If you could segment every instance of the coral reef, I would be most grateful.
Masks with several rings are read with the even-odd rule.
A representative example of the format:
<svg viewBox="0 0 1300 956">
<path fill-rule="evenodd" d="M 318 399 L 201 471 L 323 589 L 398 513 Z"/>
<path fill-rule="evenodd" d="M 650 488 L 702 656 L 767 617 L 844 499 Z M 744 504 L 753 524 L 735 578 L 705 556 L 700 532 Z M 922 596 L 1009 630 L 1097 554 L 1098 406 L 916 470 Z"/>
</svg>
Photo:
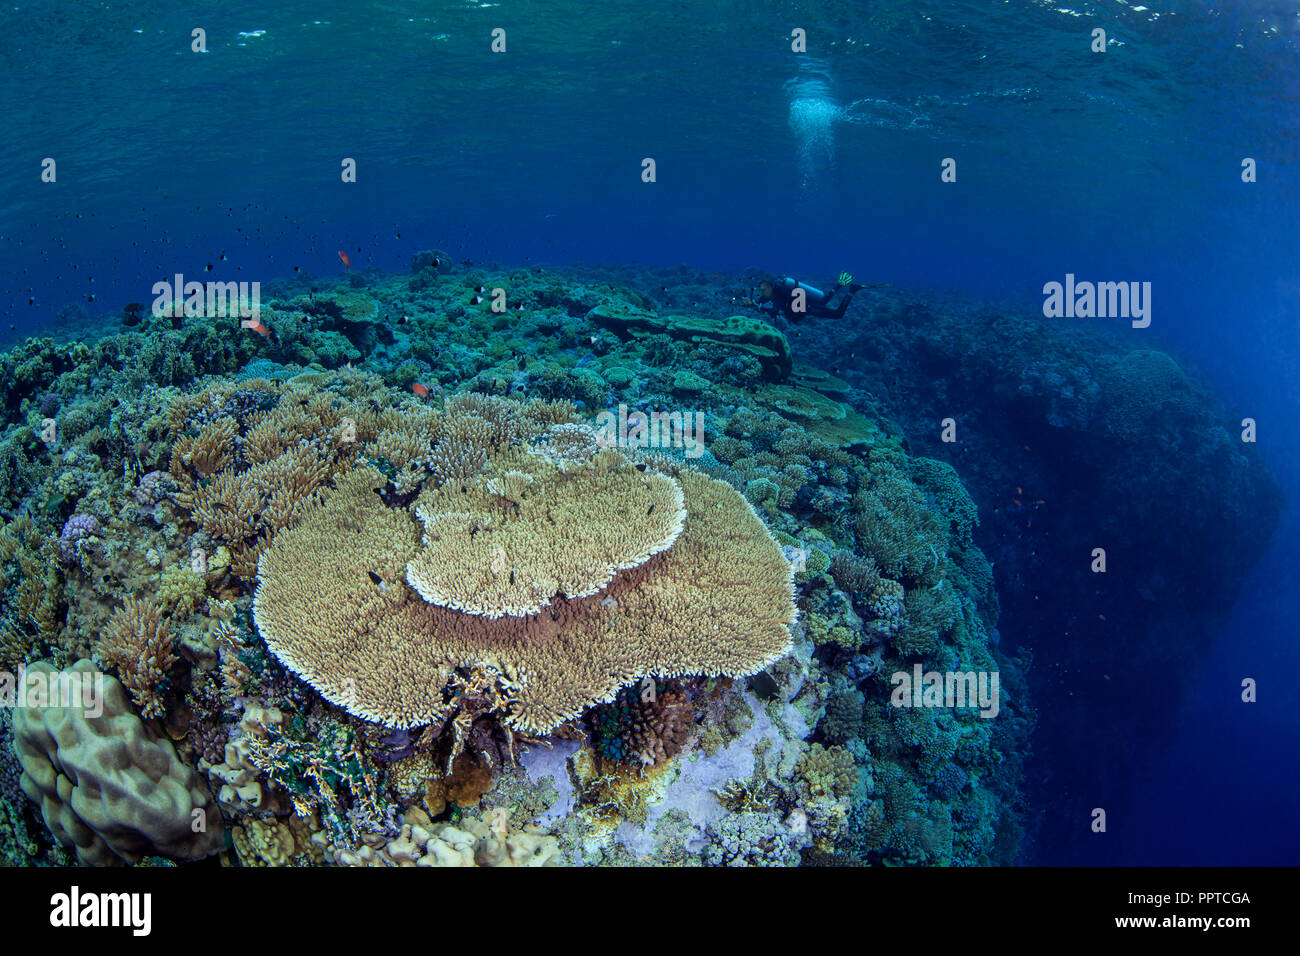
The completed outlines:
<svg viewBox="0 0 1300 956">
<path fill-rule="evenodd" d="M 71 820 L 57 788 L 40 792 L 50 834 L 16 783 L 0 794 L 0 839 L 14 862 L 58 862 L 68 851 L 111 862 L 162 854 L 182 862 L 221 848 L 212 830 L 232 836 L 222 861 L 231 865 L 989 864 L 1016 860 L 1023 753 L 1033 722 L 1020 661 L 998 651 L 999 598 L 987 528 L 1005 519 L 964 487 L 975 465 L 952 467 L 885 416 L 894 396 L 827 361 L 794 362 L 784 333 L 740 316 L 707 276 L 674 269 L 644 280 L 603 271 L 473 268 L 434 250 L 415 257 L 410 275 L 283 282 L 264 299 L 268 335 L 232 336 L 199 317 L 137 315 L 86 343 L 31 342 L 0 357 L 0 499 L 0 665 L 97 659 L 115 670 L 123 746 L 171 753 L 157 803 L 127 794 L 113 811 L 140 824 L 134 836 Z M 1169 395 L 1186 411 L 1200 399 L 1155 357 L 1122 353 L 1095 364 L 1092 382 L 1055 406 L 1063 421 L 1091 415 L 1114 443 L 1153 423 L 1149 404 Z M 998 671 L 1004 683 L 1000 716 L 891 708 L 889 674 L 911 666 Z M 594 415 L 621 403 L 650 410 L 690 404 L 707 424 L 707 449 L 606 447 Z M 206 812 L 210 834 L 188 847 L 175 827 L 184 801 Z M 508 289 L 510 315 L 492 312 L 479 289 Z M 39 440 L 40 417 L 57 418 L 58 442 Z M 1150 393 L 1115 391 L 1151 371 Z M 1051 368 L 1029 383 L 1045 394 Z"/>
</svg>

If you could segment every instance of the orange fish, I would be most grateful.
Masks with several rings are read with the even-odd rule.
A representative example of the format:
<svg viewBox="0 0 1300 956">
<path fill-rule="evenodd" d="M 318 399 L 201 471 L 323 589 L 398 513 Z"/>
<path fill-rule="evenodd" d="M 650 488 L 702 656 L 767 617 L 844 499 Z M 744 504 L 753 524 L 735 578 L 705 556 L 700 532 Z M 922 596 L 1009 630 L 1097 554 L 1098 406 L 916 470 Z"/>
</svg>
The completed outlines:
<svg viewBox="0 0 1300 956">
<path fill-rule="evenodd" d="M 350 260 L 347 254 L 343 251 L 339 249 L 338 255 L 345 268 L 350 268 Z"/>
<path fill-rule="evenodd" d="M 430 389 L 426 386 L 419 383 L 412 384 L 412 392 L 419 397 L 426 398 L 431 394 Z"/>
<path fill-rule="evenodd" d="M 269 337 L 269 329 L 262 324 L 259 320 L 247 320 L 244 327 L 251 329 L 264 337 Z"/>
</svg>

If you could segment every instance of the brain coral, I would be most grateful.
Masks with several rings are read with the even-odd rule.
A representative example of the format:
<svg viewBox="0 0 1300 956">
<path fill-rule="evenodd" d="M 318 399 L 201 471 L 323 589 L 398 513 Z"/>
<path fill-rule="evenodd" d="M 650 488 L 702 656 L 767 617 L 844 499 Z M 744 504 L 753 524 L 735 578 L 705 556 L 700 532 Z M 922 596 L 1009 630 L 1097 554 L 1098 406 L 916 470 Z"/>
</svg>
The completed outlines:
<svg viewBox="0 0 1300 956">
<path fill-rule="evenodd" d="M 61 843 L 75 850 L 80 864 L 96 865 L 134 863 L 151 854 L 182 860 L 195 860 L 219 851 L 223 844 L 219 810 L 197 775 L 178 759 L 170 742 L 154 739 L 129 706 L 123 687 L 115 678 L 103 676 L 103 714 L 92 718 L 80 707 L 20 707 L 13 712 L 14 747 L 22 766 L 21 786 L 26 795 L 40 805 L 44 821 Z M 82 680 L 96 671 L 85 659 L 66 671 Z M 29 666 L 27 674 L 40 673 L 48 679 L 57 672 L 44 661 Z M 204 821 L 202 832 L 194 832 L 195 820 Z"/>
<path fill-rule="evenodd" d="M 632 568 L 671 546 L 680 534 L 686 515 L 680 486 L 668 476 L 640 472 L 616 451 L 605 451 L 583 467 L 564 470 L 536 455 L 525 455 L 516 467 L 493 477 L 448 483 L 419 499 L 415 512 L 424 524 L 424 549 L 407 565 L 407 581 L 427 602 L 491 618 L 535 614 L 559 595 L 570 598 L 587 597 L 605 587 L 618 571 Z"/>
<path fill-rule="evenodd" d="M 458 668 L 493 668 L 510 679 L 513 699 L 501 715 L 507 725 L 528 733 L 545 733 L 643 676 L 750 675 L 787 652 L 795 611 L 789 563 L 749 504 L 728 485 L 687 469 L 678 478 L 687 516 L 675 544 L 633 568 L 619 572 L 602 591 L 583 597 L 556 597 L 535 615 L 489 618 L 426 602 L 407 583 L 407 568 L 422 550 L 419 523 L 406 507 L 390 507 L 378 493 L 386 479 L 375 469 L 361 466 L 345 474 L 296 527 L 280 532 L 261 560 L 253 617 L 272 652 L 329 700 L 360 716 L 392 727 L 414 727 L 443 719 L 456 705 L 447 689 Z M 581 527 L 606 525 L 630 499 L 602 494 L 587 501 Z M 636 523 L 647 517 L 642 503 L 667 492 L 657 481 L 649 498 L 634 494 Z"/>
</svg>

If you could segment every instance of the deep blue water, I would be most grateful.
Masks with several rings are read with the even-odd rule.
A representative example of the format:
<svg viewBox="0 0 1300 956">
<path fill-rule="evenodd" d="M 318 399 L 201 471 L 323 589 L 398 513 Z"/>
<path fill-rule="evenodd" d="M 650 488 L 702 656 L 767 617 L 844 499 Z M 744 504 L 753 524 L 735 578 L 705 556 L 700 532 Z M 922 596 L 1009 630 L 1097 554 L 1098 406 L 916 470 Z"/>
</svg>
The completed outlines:
<svg viewBox="0 0 1300 956">
<path fill-rule="evenodd" d="M 113 311 L 179 270 L 189 278 L 270 280 L 295 273 L 336 274 L 342 249 L 357 267 L 404 268 L 413 250 L 440 247 L 464 258 L 502 262 L 687 264 L 709 270 L 765 269 L 826 279 L 847 268 L 861 278 L 1037 309 L 1045 281 L 1079 278 L 1151 281 L 1154 313 L 1148 340 L 1207 374 L 1227 404 L 1258 420 L 1261 445 L 1292 503 L 1300 489 L 1300 269 L 1300 17 L 1291 3 L 771 2 L 533 3 L 204 4 L 15 2 L 0 9 L 0 113 L 7 119 L 0 143 L 0 343 L 56 328 L 64 306 Z M 1122 811 L 1104 848 L 1057 840 L 1047 862 L 1294 863 L 1300 856 L 1296 746 L 1300 729 L 1300 646 L 1295 639 L 1300 536 L 1291 510 L 1185 695 L 1179 734 L 1119 791 L 1098 787 Z M 1241 677 L 1260 679 L 1259 704 L 1239 703 Z M 341 158 L 357 159 L 358 182 L 340 183 Z M 789 31 L 807 30 L 808 53 L 791 53 Z M 1088 50 L 1096 26 L 1112 41 L 1105 55 Z M 192 28 L 207 30 L 207 54 L 190 52 Z M 58 182 L 40 182 L 40 161 L 56 158 Z M 507 30 L 507 52 L 490 53 L 490 30 Z M 957 159 L 957 182 L 939 181 L 944 157 Z M 1257 161 L 1258 182 L 1242 183 L 1242 158 Z M 657 182 L 641 182 L 642 158 L 656 159 Z"/>
</svg>

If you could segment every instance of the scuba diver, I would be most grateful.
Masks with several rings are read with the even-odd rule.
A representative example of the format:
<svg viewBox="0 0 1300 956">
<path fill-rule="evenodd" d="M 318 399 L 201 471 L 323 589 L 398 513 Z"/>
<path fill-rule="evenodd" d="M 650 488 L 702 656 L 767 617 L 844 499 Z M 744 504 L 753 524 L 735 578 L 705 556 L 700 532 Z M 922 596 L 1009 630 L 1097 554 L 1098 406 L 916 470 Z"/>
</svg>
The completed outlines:
<svg viewBox="0 0 1300 956">
<path fill-rule="evenodd" d="M 766 317 L 784 316 L 788 321 L 797 321 L 809 315 L 835 319 L 842 318 L 856 292 L 869 286 L 853 282 L 852 274 L 842 273 L 836 284 L 828 293 L 788 276 L 777 280 L 765 280 L 761 282 L 752 299 L 746 301 L 757 308 Z M 842 289 L 847 289 L 838 305 L 831 307 L 830 300 Z"/>
</svg>

